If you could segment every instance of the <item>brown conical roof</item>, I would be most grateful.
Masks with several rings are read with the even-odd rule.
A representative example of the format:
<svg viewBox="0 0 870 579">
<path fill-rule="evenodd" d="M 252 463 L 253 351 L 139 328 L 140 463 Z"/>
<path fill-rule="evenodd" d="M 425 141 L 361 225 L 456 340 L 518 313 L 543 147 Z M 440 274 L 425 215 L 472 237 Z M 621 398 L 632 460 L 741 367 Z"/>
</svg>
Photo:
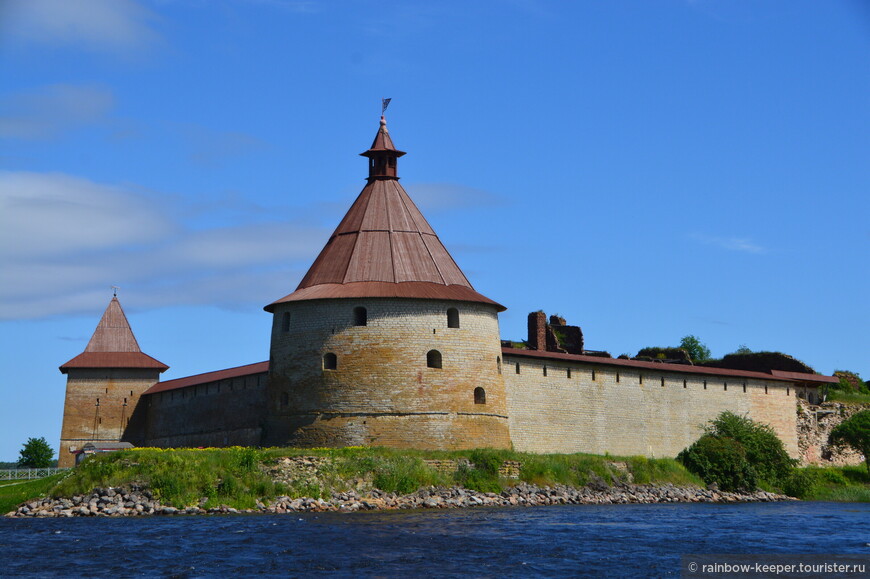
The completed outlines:
<svg viewBox="0 0 870 579">
<path fill-rule="evenodd" d="M 371 156 L 371 153 L 378 151 L 394 151 L 398 154 L 395 156 L 401 156 L 405 154 L 405 152 L 399 151 L 394 145 L 387 128 L 385 117 L 381 116 L 379 129 L 369 150 L 361 154 L 364 156 Z"/>
<path fill-rule="evenodd" d="M 395 172 L 395 159 L 405 153 L 395 149 L 383 118 L 371 149 L 362 154 L 371 159 L 368 182 L 294 292 L 266 307 L 271 312 L 275 304 L 292 301 L 348 297 L 386 297 L 442 299 L 488 303 L 497 306 L 501 312 L 504 307 L 476 292 L 399 182 Z"/>
<path fill-rule="evenodd" d="M 116 296 L 111 300 L 95 330 L 83 353 L 77 356 L 60 367 L 61 372 L 65 373 L 68 368 L 155 368 L 165 372 L 168 366 L 145 354 L 141 351 L 119 301 Z"/>
</svg>

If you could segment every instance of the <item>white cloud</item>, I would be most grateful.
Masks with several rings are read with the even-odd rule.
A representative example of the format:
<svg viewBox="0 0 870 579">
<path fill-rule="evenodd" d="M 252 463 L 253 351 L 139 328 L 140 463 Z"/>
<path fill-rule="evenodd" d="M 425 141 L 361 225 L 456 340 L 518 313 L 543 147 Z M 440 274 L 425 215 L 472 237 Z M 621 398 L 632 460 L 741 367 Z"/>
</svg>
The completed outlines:
<svg viewBox="0 0 870 579">
<path fill-rule="evenodd" d="M 133 244 L 151 242 L 164 236 L 173 229 L 173 224 L 160 212 L 143 198 L 119 187 L 99 184 L 69 175 L 0 171 L 0 254 L 4 259 L 27 260 L 48 256 L 61 257 L 72 254 Z"/>
<path fill-rule="evenodd" d="M 190 228 L 175 217 L 184 213 L 180 207 L 129 186 L 106 185 L 67 175 L 14 172 L 0 172 L 0 268 L 3 278 L 0 288 L 0 319 L 36 318 L 51 315 L 90 311 L 95 303 L 102 303 L 111 284 L 125 288 L 124 295 L 135 296 L 138 307 L 162 306 L 194 303 L 239 306 L 252 303 L 261 306 L 290 292 L 328 236 L 328 230 L 290 221 L 244 222 L 234 226 Z"/>
<path fill-rule="evenodd" d="M 137 50 L 154 42 L 158 36 L 150 26 L 155 17 L 151 12 L 133 0 L 5 0 L 2 9 L 2 33 L 29 44 L 38 44 L 126 52 Z"/>
<path fill-rule="evenodd" d="M 759 245 L 750 239 L 742 237 L 723 237 L 711 236 L 703 234 L 691 234 L 692 238 L 703 243 L 716 246 L 728 250 L 759 254 L 767 253 L 768 249 Z"/>
<path fill-rule="evenodd" d="M 8 112 L 0 118 L 0 137 L 30 139 L 39 139 L 53 137 L 66 130 L 101 121 L 114 106 L 114 95 L 110 89 L 97 85 L 79 85 L 57 84 L 3 97 L 0 101 L 0 108 Z"/>
</svg>

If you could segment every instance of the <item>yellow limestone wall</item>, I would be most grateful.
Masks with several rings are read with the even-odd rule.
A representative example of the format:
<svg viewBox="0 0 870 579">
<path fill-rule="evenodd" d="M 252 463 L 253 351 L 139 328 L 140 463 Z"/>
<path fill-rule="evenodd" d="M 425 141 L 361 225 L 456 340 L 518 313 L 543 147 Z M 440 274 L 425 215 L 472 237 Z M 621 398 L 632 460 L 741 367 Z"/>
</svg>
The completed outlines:
<svg viewBox="0 0 870 579">
<path fill-rule="evenodd" d="M 798 457 L 795 390 L 791 384 L 773 381 L 739 379 L 732 377 L 653 371 L 507 356 L 504 365 L 504 372 L 511 437 L 515 450 L 540 453 L 585 453 L 661 457 L 673 457 L 703 434 L 700 427 L 726 409 L 772 426 L 792 457 Z"/>
<path fill-rule="evenodd" d="M 499 372 L 501 352 L 496 308 L 483 304 L 433 300 L 368 298 L 294 302 L 277 305 L 275 310 L 272 333 L 265 444 L 307 446 L 381 445 L 394 447 L 448 449 L 510 446 L 503 376 Z M 427 351 L 435 349 L 442 354 L 442 369 L 427 368 Z M 354 326 L 353 309 L 359 306 L 367 309 L 367 326 Z M 459 310 L 460 328 L 448 328 L 447 309 L 453 307 Z M 323 369 L 323 356 L 329 352 L 337 356 L 337 369 Z M 486 404 L 476 404 L 473 392 L 477 386 L 486 390 Z M 290 316 L 288 331 L 284 331 L 284 313 Z"/>
</svg>

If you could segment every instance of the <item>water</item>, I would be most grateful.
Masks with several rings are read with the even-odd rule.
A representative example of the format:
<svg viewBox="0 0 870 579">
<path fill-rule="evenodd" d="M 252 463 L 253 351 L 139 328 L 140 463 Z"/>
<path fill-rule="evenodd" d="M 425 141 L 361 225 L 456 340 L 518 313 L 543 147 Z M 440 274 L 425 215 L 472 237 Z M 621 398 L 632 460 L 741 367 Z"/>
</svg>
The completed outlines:
<svg viewBox="0 0 870 579">
<path fill-rule="evenodd" d="M 427 511 L 189 517 L 182 516 L 121 519 L 97 518 L 0 520 L 0 577 L 15 576 L 49 577 L 220 577 L 243 576 L 284 577 L 322 575 L 365 577 L 426 576 L 467 577 L 573 576 L 644 577 L 679 576 L 681 553 L 859 553 L 870 560 L 870 503 L 770 503 L 766 504 L 679 504 L 665 505 L 571 506 Z"/>
</svg>

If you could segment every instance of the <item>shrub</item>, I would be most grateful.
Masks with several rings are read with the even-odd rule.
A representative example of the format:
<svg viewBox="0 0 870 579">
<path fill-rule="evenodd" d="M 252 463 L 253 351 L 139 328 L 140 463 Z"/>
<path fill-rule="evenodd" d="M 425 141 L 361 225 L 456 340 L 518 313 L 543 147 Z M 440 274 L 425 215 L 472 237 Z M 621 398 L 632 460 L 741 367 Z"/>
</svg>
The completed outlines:
<svg viewBox="0 0 870 579">
<path fill-rule="evenodd" d="M 745 451 L 746 458 L 758 474 L 759 479 L 772 484 L 778 484 L 788 477 L 797 462 L 789 457 L 781 440 L 777 437 L 775 432 L 769 425 L 756 422 L 747 417 L 738 415 L 726 410 L 718 416 L 704 431 L 718 437 L 730 438 L 741 444 Z"/>
<path fill-rule="evenodd" d="M 760 482 L 768 487 L 781 485 L 791 474 L 797 461 L 789 457 L 782 443 L 770 426 L 758 423 L 746 417 L 725 411 L 704 428 L 705 434 L 692 445 L 680 453 L 677 458 L 691 471 L 709 483 L 715 482 L 724 490 L 754 490 Z"/>
<path fill-rule="evenodd" d="M 783 482 L 782 489 L 784 493 L 790 496 L 802 499 L 808 498 L 814 495 L 820 482 L 820 477 L 817 469 L 807 468 L 795 469 Z"/>
<path fill-rule="evenodd" d="M 707 484 L 716 483 L 720 489 L 727 491 L 754 490 L 757 486 L 758 477 L 756 470 L 752 466 L 747 458 L 745 448 L 734 439 L 721 437 L 711 434 L 704 434 L 700 439 L 684 450 L 676 458 L 685 465 L 687 469 L 701 477 Z"/>
<path fill-rule="evenodd" d="M 869 474 L 870 472 L 870 410 L 862 410 L 835 427 L 831 432 L 829 436 L 829 444 L 836 447 L 850 447 L 856 451 L 864 455 L 865 463 Z"/>
</svg>

